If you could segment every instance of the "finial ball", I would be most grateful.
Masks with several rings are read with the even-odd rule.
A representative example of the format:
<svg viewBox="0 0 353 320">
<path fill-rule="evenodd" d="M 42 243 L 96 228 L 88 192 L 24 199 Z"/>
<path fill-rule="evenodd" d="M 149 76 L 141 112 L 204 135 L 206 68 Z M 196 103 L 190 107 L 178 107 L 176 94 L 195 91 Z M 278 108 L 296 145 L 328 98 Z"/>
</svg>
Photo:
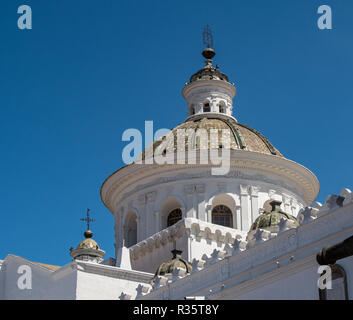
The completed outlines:
<svg viewBox="0 0 353 320">
<path fill-rule="evenodd" d="M 85 238 L 91 238 L 93 236 L 93 232 L 90 230 L 86 230 L 84 233 Z"/>
<path fill-rule="evenodd" d="M 211 48 L 208 48 L 204 49 L 202 53 L 203 57 L 205 57 L 207 59 L 212 59 L 215 55 L 215 51 Z"/>
</svg>

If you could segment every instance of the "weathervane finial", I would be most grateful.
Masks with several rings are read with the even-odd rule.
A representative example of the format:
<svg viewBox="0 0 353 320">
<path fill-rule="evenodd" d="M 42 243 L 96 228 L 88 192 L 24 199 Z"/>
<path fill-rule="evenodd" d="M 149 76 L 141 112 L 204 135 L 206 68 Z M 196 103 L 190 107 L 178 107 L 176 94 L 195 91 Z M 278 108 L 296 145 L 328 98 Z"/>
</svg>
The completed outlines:
<svg viewBox="0 0 353 320">
<path fill-rule="evenodd" d="M 204 44 L 206 48 L 203 50 L 202 55 L 207 59 L 205 63 L 209 64 L 213 61 L 211 60 L 215 55 L 215 51 L 212 49 L 213 45 L 213 38 L 211 30 L 209 26 L 207 25 L 206 25 L 203 31 L 203 44 Z"/>
<path fill-rule="evenodd" d="M 213 46 L 213 39 L 212 32 L 208 24 L 204 27 L 203 34 L 203 44 L 204 44 L 206 48 L 212 48 Z"/>
</svg>

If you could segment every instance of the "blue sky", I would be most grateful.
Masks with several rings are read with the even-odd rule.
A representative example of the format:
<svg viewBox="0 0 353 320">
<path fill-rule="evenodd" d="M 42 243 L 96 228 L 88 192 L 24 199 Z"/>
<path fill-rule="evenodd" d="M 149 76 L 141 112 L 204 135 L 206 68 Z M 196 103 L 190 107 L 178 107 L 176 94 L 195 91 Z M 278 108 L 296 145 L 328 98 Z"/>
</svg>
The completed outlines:
<svg viewBox="0 0 353 320">
<path fill-rule="evenodd" d="M 96 221 L 92 225 L 95 239 L 107 253 L 106 257 L 114 255 L 113 217 L 100 201 L 100 187 L 106 177 L 123 165 L 121 155 L 125 142 L 120 141 L 123 131 L 129 128 L 144 129 L 144 120 L 153 120 L 155 129 L 172 128 L 184 121 L 188 113 L 180 91 L 191 75 L 203 66 L 202 49 L 202 28 L 208 23 L 214 32 L 215 62 L 237 87 L 238 93 L 234 101 L 234 115 L 239 121 L 260 131 L 288 158 L 301 163 L 315 173 L 322 186 L 317 200 L 323 202 L 328 194 L 340 192 L 344 186 L 353 189 L 352 148 L 353 91 L 352 86 L 353 62 L 353 2 L 349 0 L 308 0 L 286 1 L 281 0 L 157 1 L 27 0 L 2 0 L 0 10 L 0 149 L 1 153 L 0 180 L 0 260 L 10 253 L 45 263 L 63 265 L 70 261 L 69 248 L 74 247 L 83 239 L 84 223 L 80 221 L 89 206 Z M 333 12 L 333 30 L 319 30 L 317 26 L 317 8 L 324 4 L 330 5 Z M 17 29 L 17 8 L 23 4 L 31 5 L 33 17 L 33 30 Z"/>
</svg>

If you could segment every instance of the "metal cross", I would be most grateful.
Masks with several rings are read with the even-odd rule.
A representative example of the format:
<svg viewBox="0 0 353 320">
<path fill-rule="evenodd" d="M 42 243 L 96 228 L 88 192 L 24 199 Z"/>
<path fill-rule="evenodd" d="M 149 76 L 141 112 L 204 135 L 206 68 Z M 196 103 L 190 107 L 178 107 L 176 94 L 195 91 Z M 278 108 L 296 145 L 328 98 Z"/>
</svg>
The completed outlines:
<svg viewBox="0 0 353 320">
<path fill-rule="evenodd" d="M 87 223 L 87 230 L 89 230 L 90 222 L 96 221 L 94 220 L 96 219 L 91 219 L 89 215 L 90 208 L 89 210 L 89 208 L 87 209 L 86 218 L 82 218 L 79 220 L 84 221 Z"/>
</svg>

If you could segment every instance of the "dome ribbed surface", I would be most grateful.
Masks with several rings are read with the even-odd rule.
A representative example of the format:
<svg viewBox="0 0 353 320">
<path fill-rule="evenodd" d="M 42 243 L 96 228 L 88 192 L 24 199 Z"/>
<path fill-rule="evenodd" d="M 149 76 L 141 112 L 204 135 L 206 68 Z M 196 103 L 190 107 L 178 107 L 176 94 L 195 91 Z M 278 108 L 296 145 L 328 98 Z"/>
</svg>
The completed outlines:
<svg viewBox="0 0 353 320">
<path fill-rule="evenodd" d="M 228 139 L 231 150 L 245 150 L 284 157 L 264 136 L 257 131 L 245 125 L 239 123 L 232 118 L 224 119 L 210 116 L 195 120 L 190 120 L 183 123 L 173 129 L 165 136 L 158 139 L 148 146 L 142 154 L 142 159 L 146 159 L 152 157 L 154 151 L 154 156 L 164 155 L 165 153 L 176 152 L 178 145 L 178 133 L 181 138 L 184 134 L 181 131 L 185 131 L 186 142 L 180 145 L 181 151 L 187 151 L 190 143 L 191 148 L 196 150 L 215 149 L 227 146 L 223 140 L 222 142 L 222 133 L 221 129 L 228 129 L 229 134 L 225 136 Z M 208 133 L 208 137 L 207 142 L 199 138 L 197 132 L 201 129 L 205 129 Z M 211 142 L 210 135 L 211 129 L 218 129 L 218 141 Z M 187 141 L 188 139 L 187 129 L 191 129 L 195 133 L 191 135 L 191 141 Z"/>
<path fill-rule="evenodd" d="M 193 75 L 192 75 L 190 79 L 190 83 L 199 80 L 203 80 L 207 79 L 218 80 L 227 81 L 228 83 L 228 79 L 227 75 L 226 75 L 218 70 L 219 69 L 214 68 L 211 64 L 207 64 L 206 66 L 197 72 Z"/>
<path fill-rule="evenodd" d="M 98 250 L 99 248 L 99 247 L 96 241 L 91 238 L 87 238 L 80 242 L 80 243 L 77 248 L 78 249 L 94 249 Z"/>
</svg>

